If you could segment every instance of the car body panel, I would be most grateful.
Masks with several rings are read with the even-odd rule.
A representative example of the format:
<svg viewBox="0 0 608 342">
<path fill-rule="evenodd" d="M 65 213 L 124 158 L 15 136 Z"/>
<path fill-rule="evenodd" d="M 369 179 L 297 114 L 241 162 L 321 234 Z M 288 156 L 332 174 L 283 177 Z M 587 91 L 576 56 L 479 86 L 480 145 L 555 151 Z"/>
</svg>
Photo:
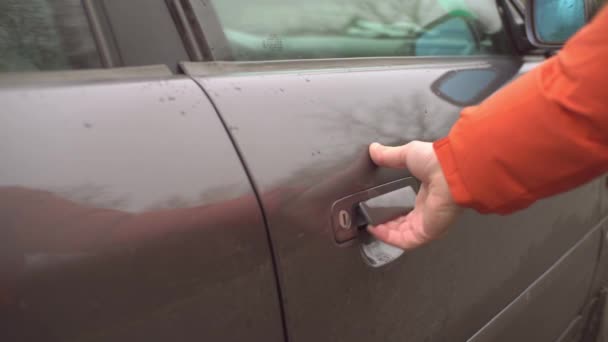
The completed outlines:
<svg viewBox="0 0 608 342">
<path fill-rule="evenodd" d="M 4 341 L 135 341 L 200 340 L 239 341 L 248 340 L 283 341 L 280 310 L 271 256 L 261 210 L 242 165 L 219 118 L 199 86 L 188 77 L 168 76 L 165 67 L 154 72 L 145 67 L 140 74 L 134 69 L 124 70 L 123 79 L 115 76 L 120 70 L 73 72 L 44 74 L 40 82 L 32 75 L 16 85 L 10 76 L 0 76 L 0 102 L 4 105 L 0 117 L 0 219 L 0 260 L 2 267 L 0 306 L 0 338 Z"/>
<path fill-rule="evenodd" d="M 462 108 L 438 96 L 431 86 L 449 72 L 472 69 L 495 70 L 516 76 L 522 66 L 518 58 L 482 57 L 477 58 L 404 58 L 401 65 L 376 59 L 377 66 L 362 66 L 360 60 L 333 61 L 325 68 L 322 62 L 291 62 L 208 65 L 204 63 L 187 63 L 183 68 L 199 82 L 212 100 L 231 132 L 260 194 L 279 191 L 289 194 L 279 206 L 263 204 L 272 239 L 284 301 L 286 325 L 290 341 L 418 341 L 465 340 L 472 336 L 543 274 L 567 251 L 599 222 L 599 181 L 592 182 L 574 191 L 537 203 L 529 209 L 508 217 L 484 216 L 467 211 L 445 238 L 426 247 L 406 254 L 392 264 L 378 269 L 370 268 L 362 261 L 357 241 L 342 246 L 336 245 L 330 223 L 331 204 L 343 197 L 408 176 L 408 172 L 374 168 L 366 148 L 373 140 L 394 145 L 416 140 L 432 141 L 447 134 Z M 589 285 L 581 281 L 574 290 L 587 294 Z M 581 261 L 593 265 L 596 260 L 590 257 Z M 474 87 L 464 81 L 462 87 Z"/>
<path fill-rule="evenodd" d="M 606 220 L 599 224 L 587 234 L 558 260 L 550 269 L 537 280 L 468 341 L 472 342 L 493 341 L 563 341 L 580 331 L 582 320 L 579 314 L 587 301 L 588 292 L 579 290 L 585 286 L 589 287 L 595 271 L 595 264 L 587 261 L 595 259 L 599 253 Z M 548 303 L 558 303 L 552 305 Z"/>
<path fill-rule="evenodd" d="M 0 75 L 0 258 L 0 339 L 10 341 L 349 341 L 566 341 L 584 326 L 589 306 L 607 277 L 608 253 L 598 223 L 608 212 L 606 183 L 602 178 L 508 217 L 482 216 L 468 210 L 444 239 L 405 255 L 385 267 L 374 269 L 364 263 L 357 239 L 337 244 L 332 224 L 331 204 L 353 194 L 359 194 L 410 176 L 408 172 L 375 168 L 366 149 L 371 141 L 398 145 L 415 139 L 431 141 L 446 135 L 464 105 L 474 104 L 545 59 L 513 56 L 440 57 L 436 58 L 394 57 L 376 58 L 360 39 L 350 46 L 371 58 L 304 60 L 245 63 L 176 63 L 189 57 L 196 60 L 230 58 L 225 35 L 208 1 L 122 0 L 72 1 L 85 7 L 104 67 L 161 63 L 167 65 L 113 69 Z M 308 46 L 297 46 L 299 56 L 314 57 L 321 35 Z M 202 53 L 193 54 L 190 40 Z M 194 79 L 173 75 L 182 71 Z"/>
</svg>

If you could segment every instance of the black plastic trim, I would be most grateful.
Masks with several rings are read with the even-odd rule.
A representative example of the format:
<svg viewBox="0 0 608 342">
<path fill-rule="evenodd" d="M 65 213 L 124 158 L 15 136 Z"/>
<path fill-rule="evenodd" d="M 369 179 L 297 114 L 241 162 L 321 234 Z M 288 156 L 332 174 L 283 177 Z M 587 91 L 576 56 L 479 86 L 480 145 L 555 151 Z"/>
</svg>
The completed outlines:
<svg viewBox="0 0 608 342">
<path fill-rule="evenodd" d="M 90 28 L 94 38 L 101 61 L 103 67 L 108 68 L 112 68 L 122 66 L 124 65 L 114 37 L 114 34 L 107 19 L 107 14 L 101 1 L 91 0 L 82 0 L 82 4 L 88 19 Z"/>
<path fill-rule="evenodd" d="M 167 4 L 172 14 L 188 50 L 190 56 L 193 61 L 209 61 L 216 60 L 229 61 L 233 60 L 233 55 L 224 32 L 218 16 L 212 3 L 208 0 L 167 0 Z"/>
</svg>

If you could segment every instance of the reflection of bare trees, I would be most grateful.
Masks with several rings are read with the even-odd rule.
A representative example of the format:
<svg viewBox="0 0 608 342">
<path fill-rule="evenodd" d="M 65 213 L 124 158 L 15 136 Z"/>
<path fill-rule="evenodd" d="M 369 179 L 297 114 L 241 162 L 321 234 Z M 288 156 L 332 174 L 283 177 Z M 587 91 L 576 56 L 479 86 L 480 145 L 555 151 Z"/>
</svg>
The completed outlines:
<svg viewBox="0 0 608 342">
<path fill-rule="evenodd" d="M 425 139 L 428 132 L 428 128 L 426 116 L 419 110 L 424 107 L 424 103 L 415 96 L 410 97 L 411 102 L 406 107 L 404 103 L 404 99 L 398 98 L 394 98 L 381 106 L 373 108 L 363 105 L 365 104 L 355 106 L 356 110 L 355 112 L 339 108 L 333 108 L 336 112 L 341 114 L 339 123 L 332 121 L 328 121 L 328 125 L 333 129 L 342 128 L 346 134 L 352 137 L 368 137 L 372 136 L 384 140 L 401 140 L 411 138 Z M 375 115 L 379 120 L 372 120 Z M 384 124 L 388 121 L 390 124 Z"/>
<path fill-rule="evenodd" d="M 91 67 L 99 65 L 95 47 L 82 6 L 81 2 L 77 0 L 2 0 L 0 4 L 0 71 L 46 70 Z"/>
<path fill-rule="evenodd" d="M 70 67 L 75 69 L 96 67 L 100 66 L 95 44 L 92 38 L 87 19 L 83 9 L 81 0 L 52 0 L 55 22 L 61 37 L 63 50 L 70 64 Z"/>
<path fill-rule="evenodd" d="M 380 103 L 369 104 L 364 101 L 352 104 L 347 107 L 332 103 L 323 104 L 324 111 L 310 114 L 310 118 L 321 131 L 332 132 L 332 136 L 318 144 L 324 146 L 317 151 L 311 152 L 316 159 L 310 166 L 301 168 L 279 183 L 294 186 L 308 186 L 316 180 L 321 181 L 334 172 L 340 164 L 344 162 L 345 155 L 353 155 L 347 160 L 357 160 L 360 156 L 367 156 L 367 146 L 374 141 L 395 145 L 406 143 L 413 140 L 432 141 L 444 136 L 457 118 L 459 109 L 442 101 L 428 99 L 427 91 L 422 90 L 403 97 L 395 97 Z M 335 156 L 342 156 L 337 160 Z"/>
<path fill-rule="evenodd" d="M 60 40 L 53 21 L 52 10 L 46 1 L 40 0 L 9 0 L 0 2 L 0 27 L 2 40 L 0 46 L 1 69 L 12 70 L 28 69 L 32 68 L 41 69 L 44 64 L 54 68 L 64 66 L 66 62 L 60 50 Z"/>
<path fill-rule="evenodd" d="M 442 114 L 446 112 L 446 105 L 440 101 L 428 101 L 423 91 L 404 97 L 395 97 L 380 104 L 369 105 L 364 102 L 353 105 L 346 108 L 342 108 L 336 105 L 328 104 L 333 113 L 319 113 L 313 116 L 319 119 L 329 130 L 345 135 L 340 140 L 364 144 L 369 143 L 368 138 L 373 137 L 384 142 L 402 142 L 416 139 L 429 141 L 436 139 L 445 133 L 451 122 L 449 119 L 439 120 L 443 117 L 451 116 Z"/>
</svg>

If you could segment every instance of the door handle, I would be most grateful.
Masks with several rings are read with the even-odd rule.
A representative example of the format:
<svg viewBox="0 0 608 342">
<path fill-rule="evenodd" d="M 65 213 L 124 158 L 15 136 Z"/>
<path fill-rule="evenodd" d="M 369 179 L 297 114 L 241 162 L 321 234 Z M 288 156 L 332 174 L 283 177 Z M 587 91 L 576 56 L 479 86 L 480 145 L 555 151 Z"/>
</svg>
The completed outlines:
<svg viewBox="0 0 608 342">
<path fill-rule="evenodd" d="M 419 189 L 419 184 L 415 184 L 412 180 L 412 182 L 406 182 L 403 187 L 397 189 L 380 195 L 359 203 L 355 211 L 357 226 L 378 225 L 384 223 L 406 214 L 414 209 L 416 196 Z"/>
<path fill-rule="evenodd" d="M 361 253 L 365 262 L 372 267 L 380 267 L 393 261 L 403 254 L 403 250 L 380 241 L 371 236 L 365 229 L 368 225 L 378 225 L 408 213 L 414 208 L 416 195 L 420 187 L 420 182 L 411 176 L 351 195 L 335 202 L 332 208 L 332 219 L 335 239 L 338 244 L 343 244 L 359 238 Z"/>
<path fill-rule="evenodd" d="M 416 187 L 409 186 L 395 190 L 361 203 L 358 206 L 358 211 L 361 215 L 366 223 L 365 227 L 368 225 L 378 225 L 407 214 L 414 209 L 417 193 L 419 189 L 419 184 Z M 360 236 L 360 249 L 363 259 L 369 266 L 376 267 L 381 267 L 396 260 L 404 253 L 403 249 L 387 244 L 377 239 L 365 231 Z"/>
</svg>

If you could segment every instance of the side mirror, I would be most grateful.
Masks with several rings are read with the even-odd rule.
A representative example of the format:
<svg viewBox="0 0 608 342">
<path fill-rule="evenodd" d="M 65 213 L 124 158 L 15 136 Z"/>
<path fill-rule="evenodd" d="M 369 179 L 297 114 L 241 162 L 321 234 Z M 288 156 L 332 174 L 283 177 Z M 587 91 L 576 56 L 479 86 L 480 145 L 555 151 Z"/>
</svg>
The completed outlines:
<svg viewBox="0 0 608 342">
<path fill-rule="evenodd" d="M 527 36 L 532 45 L 541 48 L 559 48 L 590 19 L 592 13 L 595 6 L 592 0 L 527 0 L 525 20 Z"/>
</svg>

